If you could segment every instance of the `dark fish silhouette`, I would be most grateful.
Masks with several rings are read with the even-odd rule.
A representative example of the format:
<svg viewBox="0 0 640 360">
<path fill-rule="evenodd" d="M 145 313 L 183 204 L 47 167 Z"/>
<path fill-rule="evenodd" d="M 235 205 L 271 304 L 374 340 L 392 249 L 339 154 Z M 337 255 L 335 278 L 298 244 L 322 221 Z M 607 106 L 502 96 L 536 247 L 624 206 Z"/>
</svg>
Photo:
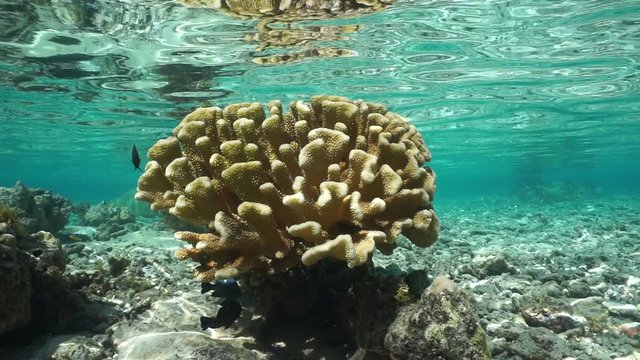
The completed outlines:
<svg viewBox="0 0 640 360">
<path fill-rule="evenodd" d="M 138 170 L 142 172 L 141 167 L 140 169 L 141 160 L 137 149 L 134 143 L 132 150 L 131 159 L 132 163 L 134 166 L 134 170 Z"/>
<path fill-rule="evenodd" d="M 242 307 L 240 303 L 233 299 L 225 299 L 222 303 L 220 308 L 217 313 L 216 317 L 214 318 L 203 316 L 200 317 L 200 322 L 202 330 L 206 330 L 208 327 L 213 329 L 221 327 L 227 328 L 231 326 L 240 315 Z"/>
<path fill-rule="evenodd" d="M 216 280 L 213 284 L 209 283 L 201 283 L 201 293 L 203 294 L 212 291 L 212 296 L 217 297 L 229 299 L 237 299 L 240 295 L 240 288 L 237 282 L 233 279 L 226 279 L 222 280 Z"/>
</svg>

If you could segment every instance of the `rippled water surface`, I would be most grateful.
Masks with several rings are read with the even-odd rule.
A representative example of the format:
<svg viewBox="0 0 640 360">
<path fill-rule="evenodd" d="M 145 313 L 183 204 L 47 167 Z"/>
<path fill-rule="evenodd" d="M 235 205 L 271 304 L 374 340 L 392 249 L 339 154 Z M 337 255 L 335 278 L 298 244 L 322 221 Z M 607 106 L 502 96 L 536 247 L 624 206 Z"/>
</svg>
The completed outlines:
<svg viewBox="0 0 640 360">
<path fill-rule="evenodd" d="M 7 186 L 20 179 L 28 185 L 49 187 L 77 199 L 107 199 L 134 187 L 137 177 L 129 161 L 132 142 L 143 150 L 170 131 L 184 115 L 199 105 L 222 105 L 242 101 L 291 100 L 326 93 L 382 102 L 417 124 L 433 154 L 441 196 L 476 196 L 565 180 L 595 191 L 640 191 L 640 92 L 639 88 L 640 10 L 637 0 L 557 1 L 397 1 L 381 11 L 352 17 L 286 22 L 234 17 L 212 9 L 187 8 L 178 3 L 157 1 L 124 1 L 0 0 L 0 164 L 0 185 Z"/>
</svg>

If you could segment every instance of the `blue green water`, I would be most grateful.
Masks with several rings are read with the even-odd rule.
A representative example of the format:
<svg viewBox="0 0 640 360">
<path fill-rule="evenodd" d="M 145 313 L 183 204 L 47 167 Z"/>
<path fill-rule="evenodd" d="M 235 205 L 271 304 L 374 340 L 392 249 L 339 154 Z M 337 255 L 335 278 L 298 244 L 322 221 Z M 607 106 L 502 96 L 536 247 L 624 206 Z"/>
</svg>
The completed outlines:
<svg viewBox="0 0 640 360">
<path fill-rule="evenodd" d="M 130 164 L 130 149 L 134 142 L 143 152 L 160 137 L 166 136 L 183 116 L 198 106 L 222 106 L 233 102 L 305 99 L 314 94 L 333 94 L 379 102 L 416 123 L 433 154 L 432 166 L 438 175 L 438 202 L 456 198 L 471 198 L 550 186 L 558 181 L 593 193 L 640 193 L 640 7 L 637 0 L 515 1 L 399 1 L 380 12 L 357 17 L 275 24 L 272 28 L 293 28 L 314 35 L 296 45 L 262 49 L 256 39 L 257 20 L 235 18 L 213 10 L 187 8 L 169 1 L 40 1 L 0 0 L 0 186 L 12 186 L 18 179 L 31 187 L 45 187 L 76 200 L 109 200 L 135 187 L 138 175 Z M 347 49 L 352 56 L 335 58 L 309 58 L 299 62 L 267 66 L 254 63 L 255 57 L 299 52 L 319 47 Z"/>
</svg>

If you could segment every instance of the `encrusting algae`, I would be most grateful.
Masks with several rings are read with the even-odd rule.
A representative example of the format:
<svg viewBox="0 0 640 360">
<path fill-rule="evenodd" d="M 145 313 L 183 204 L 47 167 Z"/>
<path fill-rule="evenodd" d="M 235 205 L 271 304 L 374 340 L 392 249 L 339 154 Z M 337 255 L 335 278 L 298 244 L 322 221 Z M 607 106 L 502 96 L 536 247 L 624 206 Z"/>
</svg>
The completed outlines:
<svg viewBox="0 0 640 360">
<path fill-rule="evenodd" d="M 271 274 L 289 269 L 300 264 L 311 265 L 327 257 L 345 261 L 350 268 L 366 263 L 375 248 L 388 254 L 395 248 L 398 235 L 403 234 L 417 246 L 428 247 L 438 238 L 439 223 L 431 203 L 435 190 L 435 173 L 424 164 L 432 159 L 417 129 L 402 117 L 387 110 L 383 105 L 333 96 L 315 96 L 309 104 L 302 101 L 292 102 L 288 112 L 284 113 L 280 101 L 269 102 L 267 115 L 260 103 L 233 104 L 223 108 L 201 108 L 186 116 L 173 132 L 173 136 L 159 141 L 147 152 L 149 161 L 138 183 L 136 198 L 150 203 L 153 210 L 168 209 L 170 213 L 194 224 L 208 226 L 209 233 L 177 232 L 175 237 L 192 245 L 177 251 L 177 258 L 199 262 L 195 272 L 198 280 L 205 282 L 215 279 L 235 277 L 250 270 Z"/>
</svg>

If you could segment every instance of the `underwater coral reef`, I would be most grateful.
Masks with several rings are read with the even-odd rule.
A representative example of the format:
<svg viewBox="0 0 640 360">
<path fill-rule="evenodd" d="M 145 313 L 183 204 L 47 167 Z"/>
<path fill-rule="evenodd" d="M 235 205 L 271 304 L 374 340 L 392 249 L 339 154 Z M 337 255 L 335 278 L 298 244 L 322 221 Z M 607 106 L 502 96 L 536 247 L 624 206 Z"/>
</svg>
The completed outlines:
<svg viewBox="0 0 640 360">
<path fill-rule="evenodd" d="M 309 105 L 301 101 L 291 103 L 289 112 L 284 113 L 279 101 L 270 102 L 268 116 L 260 103 L 233 104 L 223 108 L 201 108 L 188 115 L 173 131 L 174 136 L 159 141 L 149 149 L 148 162 L 138 184 L 137 199 L 150 202 L 153 210 L 168 209 L 172 214 L 192 223 L 209 227 L 209 233 L 177 232 L 176 237 L 193 245 L 176 252 L 180 259 L 190 258 L 201 265 L 195 269 L 198 280 L 206 282 L 218 278 L 236 277 L 246 272 L 264 272 L 268 274 L 285 271 L 301 263 L 311 265 L 327 257 L 344 260 L 350 268 L 366 263 L 375 248 L 390 254 L 400 233 L 420 247 L 430 246 L 437 238 L 439 224 L 431 203 L 435 190 L 435 173 L 424 164 L 432 158 L 416 128 L 400 116 L 390 112 L 382 105 L 332 96 L 314 96 Z"/>
</svg>

